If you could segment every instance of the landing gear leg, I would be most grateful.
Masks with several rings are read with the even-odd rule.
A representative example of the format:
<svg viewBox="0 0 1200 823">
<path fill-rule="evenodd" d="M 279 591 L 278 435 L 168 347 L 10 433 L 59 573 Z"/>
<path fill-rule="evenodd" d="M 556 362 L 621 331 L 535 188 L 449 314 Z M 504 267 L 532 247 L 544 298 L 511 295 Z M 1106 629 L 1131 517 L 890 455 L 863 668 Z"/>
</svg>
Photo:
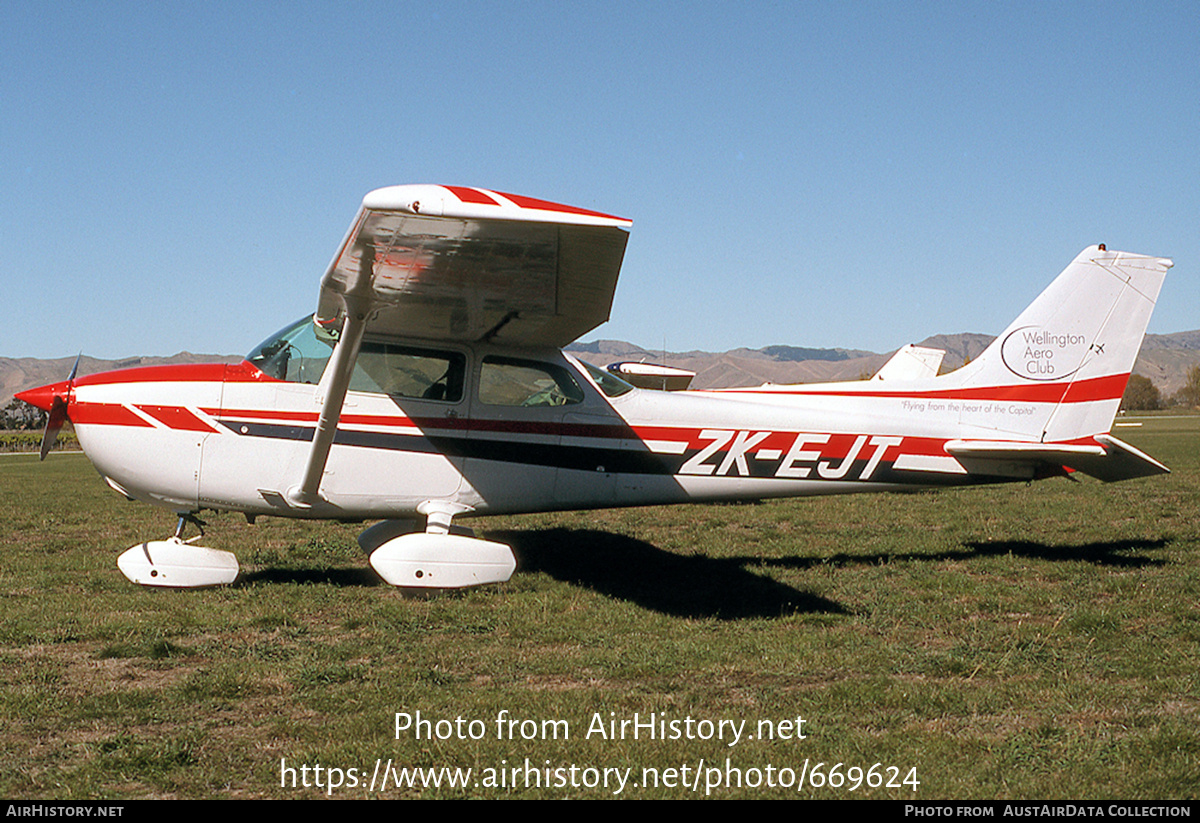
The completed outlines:
<svg viewBox="0 0 1200 823">
<path fill-rule="evenodd" d="M 188 523 L 195 525 L 200 533 L 199 537 L 204 537 L 204 528 L 207 524 L 192 513 L 180 513 L 174 539 L 182 541 L 184 532 Z"/>
</svg>

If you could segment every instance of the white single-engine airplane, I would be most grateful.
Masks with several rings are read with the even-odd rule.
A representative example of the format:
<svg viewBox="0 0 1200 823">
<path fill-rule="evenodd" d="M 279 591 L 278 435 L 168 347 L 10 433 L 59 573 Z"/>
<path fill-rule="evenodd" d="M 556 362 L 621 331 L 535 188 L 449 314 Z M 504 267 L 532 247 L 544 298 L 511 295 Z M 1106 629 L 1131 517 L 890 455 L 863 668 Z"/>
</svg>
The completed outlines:
<svg viewBox="0 0 1200 823">
<path fill-rule="evenodd" d="M 407 588 L 453 588 L 507 580 L 516 566 L 511 549 L 451 524 L 454 516 L 785 497 L 1031 480 L 1079 471 L 1108 482 L 1166 472 L 1165 466 L 1108 434 L 1170 260 L 1087 247 L 976 361 L 941 377 L 927 354 L 879 380 L 708 391 L 643 391 L 560 350 L 607 319 L 631 221 L 598 212 L 477 188 L 412 184 L 369 192 L 322 280 L 317 310 L 259 345 L 241 364 L 149 367 L 91 375 L 21 392 L 18 397 L 49 412 L 42 457 L 68 417 L 87 455 L 111 487 L 128 497 L 171 509 L 180 516 L 174 537 L 133 546 L 117 562 L 134 583 L 187 588 L 232 583 L 239 572 L 235 555 L 182 539 L 202 509 L 303 518 L 384 519 L 359 537 L 372 565 L 388 583 Z"/>
</svg>

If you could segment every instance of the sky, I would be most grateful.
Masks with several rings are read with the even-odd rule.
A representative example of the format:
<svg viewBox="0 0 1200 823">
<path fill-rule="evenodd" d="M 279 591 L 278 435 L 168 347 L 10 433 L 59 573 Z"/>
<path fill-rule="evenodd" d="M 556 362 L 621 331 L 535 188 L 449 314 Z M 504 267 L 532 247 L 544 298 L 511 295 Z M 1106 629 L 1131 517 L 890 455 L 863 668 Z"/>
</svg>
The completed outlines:
<svg viewBox="0 0 1200 823">
<path fill-rule="evenodd" d="M 582 339 L 623 339 L 654 350 L 721 350 L 778 344 L 888 351 L 935 333 L 998 333 L 1088 244 L 1174 258 L 1149 330 L 1159 334 L 1200 328 L 1200 3 L 612 2 L 30 2 L 0 2 L 0 285 L 10 314 L 0 356 L 41 357 L 241 353 L 316 306 L 319 281 L 366 192 L 393 183 L 442 183 L 507 191 L 629 217 L 633 225 L 610 321 Z"/>
</svg>

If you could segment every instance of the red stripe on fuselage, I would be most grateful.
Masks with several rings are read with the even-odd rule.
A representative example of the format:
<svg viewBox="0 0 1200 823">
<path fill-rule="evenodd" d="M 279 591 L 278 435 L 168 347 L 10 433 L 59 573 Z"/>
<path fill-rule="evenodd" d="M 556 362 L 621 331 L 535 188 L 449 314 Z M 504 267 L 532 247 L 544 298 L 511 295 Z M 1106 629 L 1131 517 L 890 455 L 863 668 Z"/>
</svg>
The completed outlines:
<svg viewBox="0 0 1200 823">
<path fill-rule="evenodd" d="M 763 391 L 759 388 L 715 389 L 700 393 L 731 394 L 753 400 L 755 395 L 766 397 L 783 396 L 823 396 L 869 398 L 953 399 L 964 400 L 1052 403 L 1075 403 L 1119 399 L 1129 378 L 1129 374 L 1118 374 L 1067 383 L 1032 384 L 920 391 L 883 391 L 873 390 L 857 391 L 816 388 L 809 390 L 802 388 L 784 391 Z"/>
<path fill-rule="evenodd" d="M 152 428 L 152 424 L 143 419 L 128 408 L 120 404 L 73 402 L 70 408 L 70 419 L 74 425 L 105 425 L 128 426 Z"/>
<path fill-rule="evenodd" d="M 84 376 L 74 382 L 75 387 L 129 383 L 162 382 L 282 382 L 267 375 L 246 360 L 238 364 L 226 364 L 216 363 L 150 366 L 111 371 Z"/>
<path fill-rule="evenodd" d="M 755 443 L 753 451 L 790 448 L 798 435 L 823 433 L 757 429 L 753 427 L 669 426 L 630 426 L 622 423 L 604 424 L 557 423 L 440 417 L 409 418 L 403 415 L 342 414 L 341 423 L 348 426 L 368 426 L 501 434 L 518 434 L 618 440 L 638 440 L 683 443 L 690 449 L 702 448 L 712 442 L 699 436 L 705 430 L 731 431 L 757 434 L 768 430 L 769 436 Z M 774 395 L 936 399 L 1055 403 L 1076 403 L 1119 398 L 1129 375 L 1113 375 L 1076 382 L 950 389 L 930 391 L 858 391 L 798 388 L 783 392 L 765 392 L 755 389 L 713 390 L 749 401 Z M 197 364 L 143 367 L 91 375 L 75 381 L 77 386 L 155 382 L 282 382 L 265 374 L 246 360 L 239 364 Z M 72 403 L 71 418 L 80 423 L 147 427 L 151 425 L 120 404 Z M 315 424 L 319 415 L 314 411 L 202 408 L 203 413 L 224 418 Z M 211 432 L 217 430 L 183 407 L 162 405 L 137 406 L 171 429 Z M 942 446 L 948 439 L 905 437 L 905 453 L 944 454 Z M 833 458 L 848 453 L 859 433 L 830 434 L 821 452 Z M 1090 436 L 1069 442 L 1093 443 Z"/>
<path fill-rule="evenodd" d="M 799 387 L 784 391 L 763 391 L 758 388 L 742 388 L 703 390 L 696 393 L 732 395 L 752 401 L 757 397 L 791 396 L 916 399 L 931 399 L 1055 403 L 1079 403 L 1117 399 L 1122 397 L 1129 374 L 1118 374 L 1067 383 L 1056 383 L 974 387 L 921 391 L 852 390 Z M 282 382 L 265 374 L 248 361 L 237 364 L 197 364 L 143 367 L 101 373 L 79 378 L 75 386 L 101 385 L 131 382 Z M 226 414 L 266 415 L 287 416 L 289 412 L 238 411 Z M 456 428 L 448 419 L 445 427 Z M 430 425 L 438 418 L 429 418 Z M 509 425 L 498 420 L 497 425 Z"/>
<path fill-rule="evenodd" d="M 213 432 L 218 430 L 202 420 L 186 408 L 174 406 L 167 406 L 136 404 L 136 408 L 148 414 L 171 429 L 191 431 Z"/>
<path fill-rule="evenodd" d="M 538 423 L 533 422 L 495 420 L 363 415 L 343 415 L 339 419 L 344 424 L 386 427 L 401 427 L 495 433 L 525 434 L 606 439 L 621 439 L 686 443 L 690 447 L 697 448 L 711 441 L 700 436 L 703 431 L 744 431 L 752 433 L 768 432 L 769 436 L 757 444 L 753 449 L 790 448 L 798 434 L 829 437 L 830 455 L 846 454 L 859 435 L 874 436 L 865 432 L 836 433 L 753 428 L 693 426 L 686 427 L 628 426 L 616 424 Z M 318 418 L 317 412 L 273 411 L 244 409 L 234 410 L 200 409 L 206 413 L 226 419 L 241 419 L 315 424 Z M 897 434 L 904 437 L 905 451 L 924 454 L 945 454 L 942 444 L 959 436 L 934 438 Z M 1089 436 L 1067 441 L 1056 441 L 1054 445 L 1075 444 L 1095 444 Z M 1023 443 L 1030 441 L 1012 440 Z"/>
</svg>

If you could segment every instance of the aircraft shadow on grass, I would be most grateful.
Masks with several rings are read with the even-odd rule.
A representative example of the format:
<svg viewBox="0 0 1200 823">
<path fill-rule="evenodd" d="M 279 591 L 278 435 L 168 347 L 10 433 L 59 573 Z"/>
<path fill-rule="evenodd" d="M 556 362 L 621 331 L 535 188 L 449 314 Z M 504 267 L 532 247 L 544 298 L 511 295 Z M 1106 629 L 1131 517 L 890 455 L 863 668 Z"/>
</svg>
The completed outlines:
<svg viewBox="0 0 1200 823">
<path fill-rule="evenodd" d="M 627 536 L 592 530 L 546 529 L 527 531 L 487 532 L 487 538 L 511 544 L 518 560 L 517 573 L 543 572 L 554 578 L 636 604 L 661 613 L 683 617 L 712 617 L 722 619 L 768 618 L 807 613 L 850 614 L 848 609 L 830 600 L 793 588 L 745 569 L 761 562 L 760 558 L 721 559 L 701 555 L 681 556 Z M 384 584 L 370 568 L 265 568 L 243 574 L 237 584 L 320 584 L 347 587 L 369 587 Z"/>
<path fill-rule="evenodd" d="M 369 587 L 385 585 L 378 575 L 369 567 L 355 568 L 268 568 L 241 574 L 236 585 L 242 586 L 254 583 L 316 585 L 329 585 L 341 587 Z"/>
<path fill-rule="evenodd" d="M 1097 565 L 1124 568 L 1140 568 L 1166 565 L 1164 560 L 1147 556 L 1144 552 L 1163 548 L 1171 541 L 1167 539 L 1094 542 L 1078 544 L 1054 544 L 1030 541 L 964 542 L 962 550 L 914 553 L 839 554 L 809 557 L 767 558 L 756 556 L 747 556 L 730 559 L 739 563 L 753 563 L 776 568 L 805 569 L 822 566 L 877 565 L 893 562 L 919 561 L 968 560 L 974 557 L 1004 556 L 1010 554 L 1026 558 L 1054 562 L 1082 561 Z"/>
<path fill-rule="evenodd" d="M 1101 566 L 1136 568 L 1166 565 L 1164 559 L 1148 557 L 1144 552 L 1164 548 L 1169 541 L 1168 539 L 1093 542 L 1073 545 L 1059 545 L 1028 541 L 969 542 L 964 544 L 972 554 L 980 556 L 993 556 L 1011 554 L 1027 558 L 1058 562 L 1069 561 L 1082 561 Z"/>
<path fill-rule="evenodd" d="M 599 530 L 552 529 L 488 532 L 488 538 L 511 544 L 518 559 L 518 573 L 542 572 L 558 580 L 581 586 L 661 613 L 680 617 L 725 619 L 775 618 L 793 614 L 851 614 L 853 610 L 826 598 L 803 591 L 755 573 L 754 566 L 803 570 L 823 566 L 878 565 L 890 562 L 960 560 L 1011 554 L 1027 558 L 1054 562 L 1081 561 L 1109 567 L 1134 568 L 1164 565 L 1165 561 L 1144 554 L 1167 546 L 1168 539 L 1096 542 L 1066 545 L 1028 541 L 966 542 L 961 550 L 926 553 L 886 553 L 770 558 L 754 555 L 714 558 L 698 554 L 687 556 L 665 551 L 635 538 Z M 309 584 L 368 587 L 384 584 L 369 568 L 288 569 L 268 568 L 243 575 L 238 583 Z"/>
<path fill-rule="evenodd" d="M 762 558 L 713 558 L 698 554 L 687 556 L 672 553 L 628 536 L 599 531 L 556 528 L 526 531 L 490 532 L 488 537 L 511 545 L 518 560 L 518 572 L 537 572 L 663 613 L 681 617 L 726 619 L 775 618 L 793 614 L 851 614 L 847 608 L 831 600 L 788 586 L 747 569 L 761 563 Z"/>
</svg>

